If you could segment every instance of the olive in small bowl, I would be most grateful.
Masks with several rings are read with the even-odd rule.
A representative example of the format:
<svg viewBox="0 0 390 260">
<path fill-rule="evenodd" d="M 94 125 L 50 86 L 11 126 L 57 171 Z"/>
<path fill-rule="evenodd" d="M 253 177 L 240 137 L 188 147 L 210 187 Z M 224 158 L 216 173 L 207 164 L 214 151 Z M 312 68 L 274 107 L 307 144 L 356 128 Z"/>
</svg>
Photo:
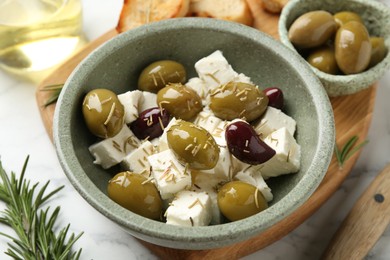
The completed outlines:
<svg viewBox="0 0 390 260">
<path fill-rule="evenodd" d="M 321 1 L 313 0 L 291 0 L 283 9 L 279 20 L 278 29 L 281 42 L 299 54 L 304 58 L 308 58 L 307 50 L 303 51 L 292 43 L 289 37 L 289 30 L 294 22 L 301 16 L 307 13 L 320 10 L 327 12 L 333 15 L 339 29 L 347 26 L 343 30 L 357 33 L 359 41 L 361 41 L 362 51 L 365 61 L 361 64 L 356 64 L 366 68 L 352 68 L 347 64 L 356 63 L 360 63 L 360 60 L 354 59 L 360 55 L 356 54 L 351 56 L 348 52 L 343 50 L 338 55 L 340 60 L 336 62 L 341 64 L 342 69 L 334 70 L 334 60 L 329 58 L 329 52 L 322 49 L 322 53 L 317 53 L 309 58 L 309 62 L 313 71 L 321 81 L 328 95 L 332 97 L 353 94 L 368 88 L 381 78 L 390 67 L 390 11 L 389 7 L 378 1 L 352 0 L 339 1 L 337 0 Z M 381 61 L 372 62 L 367 63 L 367 57 L 373 50 L 374 43 L 368 44 L 366 38 L 361 31 L 360 26 L 356 26 L 351 30 L 351 26 L 347 24 L 353 21 L 359 23 L 360 19 L 365 26 L 370 37 L 381 37 L 384 43 L 380 48 Z M 337 31 L 329 40 L 333 43 L 337 34 Z M 327 60 L 319 61 L 318 57 L 322 57 Z M 383 46 L 386 48 L 385 55 L 383 55 Z M 316 48 L 324 48 L 326 44 Z M 324 68 L 329 71 L 325 72 L 321 69 Z M 344 44 L 342 39 L 340 45 Z M 356 48 L 353 46 L 348 49 Z"/>
</svg>

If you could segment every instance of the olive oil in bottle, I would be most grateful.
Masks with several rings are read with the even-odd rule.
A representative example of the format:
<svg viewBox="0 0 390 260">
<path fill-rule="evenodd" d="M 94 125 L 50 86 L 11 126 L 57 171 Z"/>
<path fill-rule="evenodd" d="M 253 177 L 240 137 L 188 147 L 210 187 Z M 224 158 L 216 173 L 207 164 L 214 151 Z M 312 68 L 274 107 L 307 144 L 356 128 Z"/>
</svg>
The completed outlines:
<svg viewBox="0 0 390 260">
<path fill-rule="evenodd" d="M 86 43 L 82 31 L 82 12 L 80 0 L 0 0 L 0 68 L 10 73 L 37 83 L 45 77 L 59 64 Z"/>
</svg>

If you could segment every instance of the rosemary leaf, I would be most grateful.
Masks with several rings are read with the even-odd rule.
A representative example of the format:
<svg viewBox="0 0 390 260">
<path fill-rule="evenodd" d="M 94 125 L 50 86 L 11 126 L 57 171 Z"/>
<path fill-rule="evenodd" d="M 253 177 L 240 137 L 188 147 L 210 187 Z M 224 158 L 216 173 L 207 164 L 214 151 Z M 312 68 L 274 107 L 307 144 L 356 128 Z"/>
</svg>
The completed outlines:
<svg viewBox="0 0 390 260">
<path fill-rule="evenodd" d="M 49 85 L 42 88 L 41 91 L 47 91 L 52 92 L 50 97 L 45 101 L 44 106 L 45 107 L 47 107 L 52 104 L 56 103 L 56 101 L 57 101 L 62 89 L 64 85 L 65 84 L 56 84 L 52 85 Z"/>
<path fill-rule="evenodd" d="M 342 147 L 341 149 L 338 148 L 336 143 L 334 150 L 337 161 L 340 168 L 342 168 L 347 160 L 358 151 L 365 145 L 369 142 L 366 140 L 361 143 L 357 145 L 356 144 L 358 140 L 358 136 L 352 136 Z"/>
<path fill-rule="evenodd" d="M 48 259 L 79 259 L 81 254 L 81 249 L 74 251 L 71 249 L 83 233 L 77 235 L 73 234 L 69 234 L 69 224 L 56 234 L 56 221 L 60 211 L 60 207 L 56 207 L 51 213 L 49 206 L 45 210 L 41 209 L 42 205 L 63 188 L 63 186 L 56 189 L 46 195 L 46 192 L 49 182 L 45 183 L 38 191 L 38 183 L 31 186 L 29 181 L 25 179 L 25 173 L 29 157 L 27 157 L 19 178 L 12 172 L 10 176 L 7 175 L 0 160 L 0 200 L 6 204 L 6 209 L 0 212 L 0 222 L 11 227 L 15 232 L 16 236 L 10 236 L 0 231 L 0 235 L 10 240 L 7 251 L 5 253 L 15 259 L 39 260 Z"/>
</svg>

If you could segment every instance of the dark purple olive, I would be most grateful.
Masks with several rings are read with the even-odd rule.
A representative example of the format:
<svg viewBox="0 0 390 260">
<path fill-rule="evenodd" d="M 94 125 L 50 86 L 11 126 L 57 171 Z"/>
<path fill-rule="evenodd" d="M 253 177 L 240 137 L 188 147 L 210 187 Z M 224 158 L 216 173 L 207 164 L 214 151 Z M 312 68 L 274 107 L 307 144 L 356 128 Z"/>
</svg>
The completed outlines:
<svg viewBox="0 0 390 260">
<path fill-rule="evenodd" d="M 161 136 L 165 127 L 169 124 L 170 117 L 169 113 L 164 109 L 161 110 L 157 107 L 152 107 L 154 108 L 147 109 L 140 113 L 138 118 L 129 125 L 134 134 L 137 138 L 142 139 L 148 138 L 150 140 L 157 137 Z"/>
<path fill-rule="evenodd" d="M 226 127 L 225 137 L 229 151 L 238 159 L 243 162 L 254 165 L 261 164 L 269 160 L 275 155 L 275 151 L 260 139 L 251 125 L 246 122 L 242 121 L 237 121 L 230 124 Z"/>
<path fill-rule="evenodd" d="M 281 110 L 283 108 L 284 104 L 284 98 L 283 93 L 281 89 L 274 87 L 270 87 L 272 88 L 267 88 L 263 90 L 263 91 L 268 98 L 269 100 L 268 106 L 270 106 Z"/>
</svg>

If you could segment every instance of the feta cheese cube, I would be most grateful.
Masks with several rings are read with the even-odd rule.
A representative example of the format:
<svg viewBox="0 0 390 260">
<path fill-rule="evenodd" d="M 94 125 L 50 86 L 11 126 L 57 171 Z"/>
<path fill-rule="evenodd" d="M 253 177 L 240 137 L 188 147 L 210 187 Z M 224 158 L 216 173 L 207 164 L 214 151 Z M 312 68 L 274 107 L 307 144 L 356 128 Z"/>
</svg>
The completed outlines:
<svg viewBox="0 0 390 260">
<path fill-rule="evenodd" d="M 165 128 L 162 135 L 157 139 L 159 140 L 158 151 L 161 152 L 166 150 L 170 148 L 169 147 L 167 137 L 167 132 L 170 128 L 171 126 L 176 124 L 178 123 L 180 119 L 172 118 L 168 124 Z"/>
<path fill-rule="evenodd" d="M 249 84 L 253 84 L 253 83 L 250 78 L 251 77 L 249 77 L 242 73 L 239 74 L 235 77 L 233 81 L 236 82 L 240 82 Z"/>
<path fill-rule="evenodd" d="M 180 191 L 191 187 L 191 175 L 189 170 L 185 169 L 185 167 L 178 162 L 172 150 L 169 149 L 162 152 L 158 153 L 152 155 L 147 158 L 152 169 L 151 175 L 154 178 L 162 199 L 168 199 L 176 193 Z"/>
<path fill-rule="evenodd" d="M 125 124 L 119 133 L 113 137 L 105 139 L 101 141 L 90 146 L 89 151 L 95 159 L 93 163 L 101 165 L 105 170 L 121 162 L 126 155 L 140 146 L 141 142 Z"/>
<path fill-rule="evenodd" d="M 121 163 L 121 167 L 122 166 L 124 170 L 128 170 L 132 172 L 144 175 L 145 177 L 149 177 L 150 175 L 150 165 L 148 160 L 146 158 L 154 153 L 154 148 L 153 144 L 149 141 L 144 141 L 138 148 L 134 150 L 124 157 Z"/>
<path fill-rule="evenodd" d="M 268 186 L 264 180 L 258 167 L 254 166 L 252 166 L 245 170 L 241 171 L 236 174 L 235 179 L 248 183 L 256 187 L 263 195 L 267 202 L 272 201 L 273 199 L 273 195 L 270 188 Z"/>
<path fill-rule="evenodd" d="M 213 169 L 205 170 L 201 171 L 202 173 L 211 174 L 214 176 L 209 176 L 210 180 L 212 178 L 222 179 L 226 181 L 231 180 L 233 176 L 232 156 L 229 151 L 227 147 L 219 147 L 220 149 L 218 162 L 217 163 Z"/>
<path fill-rule="evenodd" d="M 234 71 L 232 67 L 228 62 L 223 55 L 221 51 L 217 50 L 208 56 L 201 59 L 195 63 L 195 70 L 197 71 L 199 78 L 203 80 L 210 90 L 234 80 L 238 75 L 238 73 Z"/>
<path fill-rule="evenodd" d="M 261 171 L 264 179 L 277 176 L 284 174 L 293 173 L 298 171 L 300 167 L 300 147 L 294 138 L 285 126 L 279 129 L 273 132 L 268 136 L 264 140 L 265 143 L 275 150 L 276 154 L 268 161 L 261 165 L 260 171 Z"/>
<path fill-rule="evenodd" d="M 125 113 L 125 124 L 129 124 L 137 119 L 139 114 L 139 104 L 143 102 L 144 97 L 142 91 L 136 90 L 132 91 L 129 91 L 119 95 L 118 96 L 119 101 L 121 102 L 124 107 Z"/>
<path fill-rule="evenodd" d="M 227 146 L 225 137 L 225 133 L 226 127 L 230 122 L 231 121 L 221 121 L 214 130 L 210 132 L 214 138 L 214 139 L 218 145 L 222 147 L 226 147 Z"/>
<path fill-rule="evenodd" d="M 206 226 L 210 224 L 211 218 L 211 206 L 210 199 L 209 195 L 204 192 L 182 191 L 177 194 L 171 204 L 167 209 L 166 214 L 167 224 L 179 226 Z"/>
<path fill-rule="evenodd" d="M 194 121 L 194 123 L 202 127 L 208 131 L 208 132 L 212 133 L 222 121 L 221 119 L 215 116 L 210 112 L 201 111 L 197 116 Z"/>
<path fill-rule="evenodd" d="M 218 195 L 217 190 L 220 185 L 226 181 L 226 179 L 219 176 L 211 176 L 207 173 L 196 171 L 191 172 L 192 177 L 193 185 L 191 190 L 199 192 L 202 191 L 206 192 L 210 196 L 211 204 L 211 220 L 210 224 L 221 224 L 223 221 L 223 216 L 219 209 L 217 195 Z"/>
<path fill-rule="evenodd" d="M 143 97 L 143 98 L 139 104 L 139 108 L 138 112 L 140 113 L 150 108 L 157 107 L 157 95 L 154 93 L 153 93 L 146 91 L 142 91 Z"/>
<path fill-rule="evenodd" d="M 189 79 L 189 80 L 185 85 L 189 87 L 195 91 L 201 98 L 203 104 L 206 100 L 207 95 L 208 97 L 209 91 L 209 90 L 207 86 L 203 80 L 197 77 L 196 77 Z M 205 105 L 204 103 L 203 105 Z"/>
<path fill-rule="evenodd" d="M 293 136 L 295 132 L 296 128 L 296 121 L 292 118 L 284 113 L 280 110 L 272 107 L 268 107 L 266 111 L 259 121 L 254 125 L 254 127 L 255 131 L 259 134 L 260 138 L 264 139 L 267 136 L 280 128 L 285 127 L 290 133 Z"/>
</svg>

